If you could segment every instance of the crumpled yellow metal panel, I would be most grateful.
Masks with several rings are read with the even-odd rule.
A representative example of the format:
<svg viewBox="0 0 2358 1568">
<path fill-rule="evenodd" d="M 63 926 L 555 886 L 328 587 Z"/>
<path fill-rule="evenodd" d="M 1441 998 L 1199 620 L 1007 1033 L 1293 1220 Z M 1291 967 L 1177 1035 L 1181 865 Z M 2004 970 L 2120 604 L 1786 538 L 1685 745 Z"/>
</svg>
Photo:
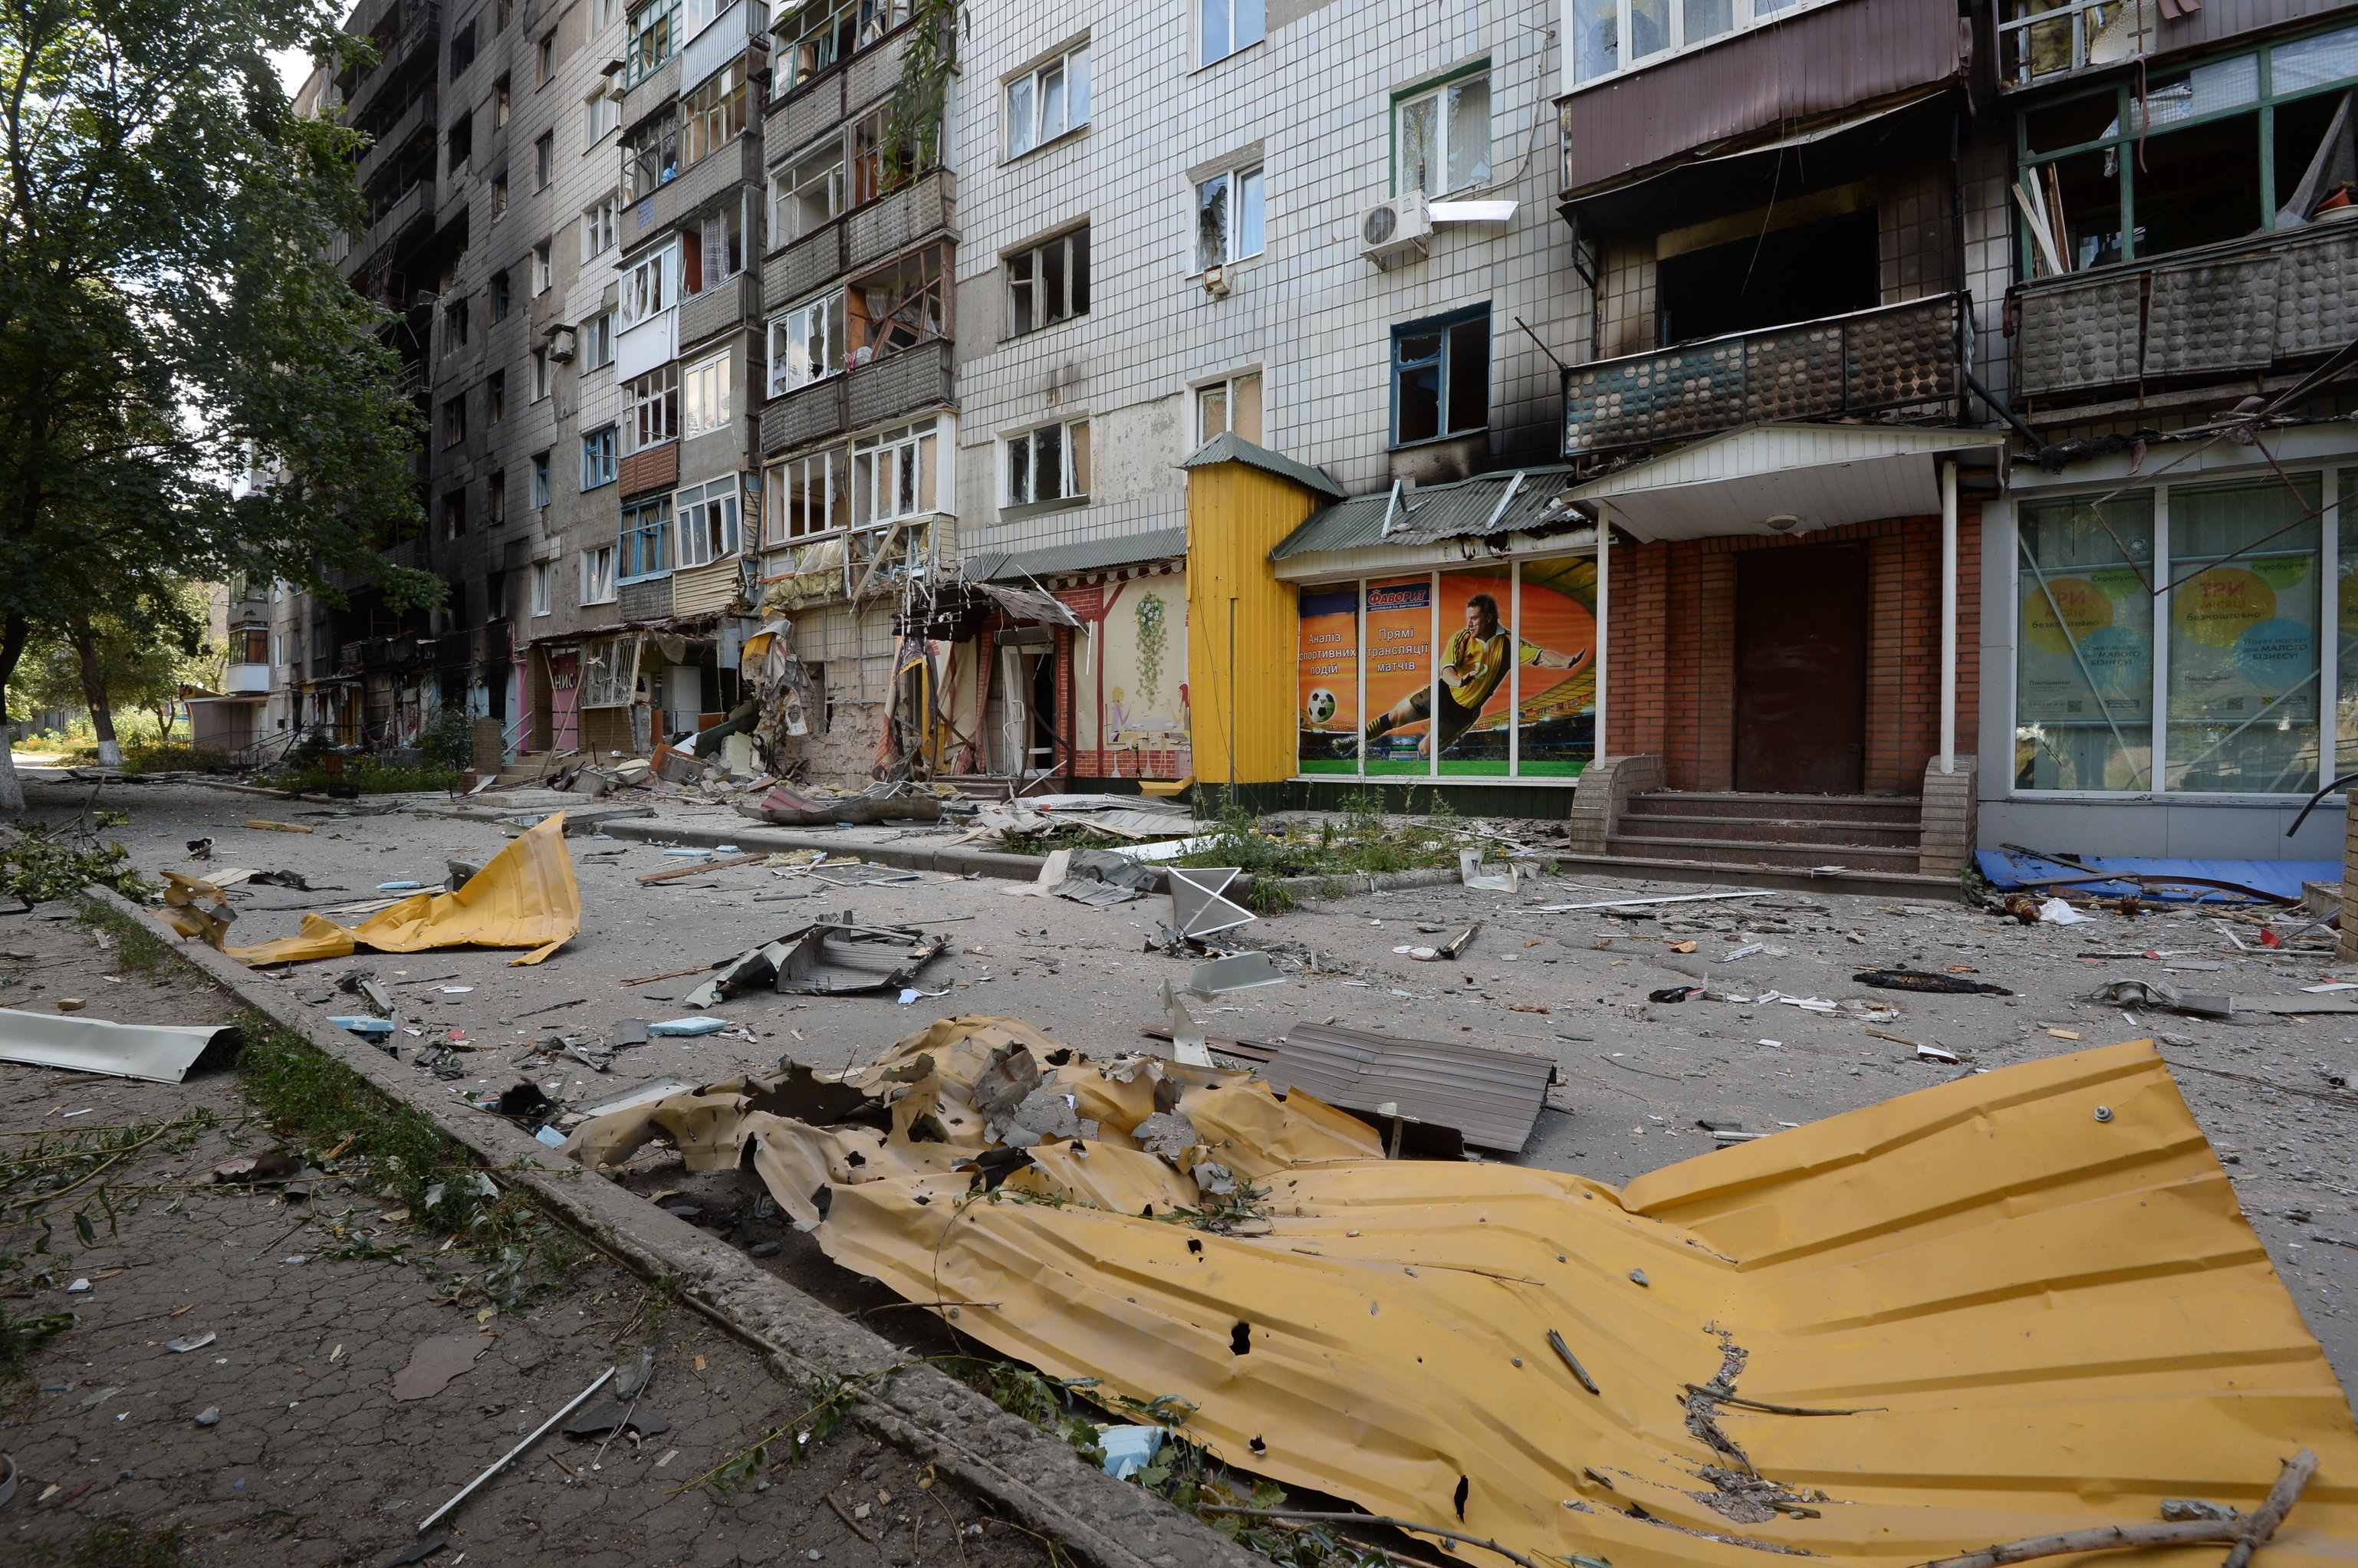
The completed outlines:
<svg viewBox="0 0 2358 1568">
<path fill-rule="evenodd" d="M 1190 1433 L 1231 1463 L 1390 1515 L 1461 1529 L 1528 1552 L 1609 1558 L 1616 1564 L 1758 1565 L 1761 1549 L 1891 1566 L 2066 1529 L 2157 1520 L 2163 1498 L 2195 1498 L 2251 1509 L 2301 1446 L 2323 1462 L 2261 1568 L 2358 1559 L 2358 1451 L 2350 1406 L 2157 1054 L 2143 1041 L 1994 1071 L 1683 1162 L 1617 1190 L 1574 1175 L 1498 1164 L 1338 1160 L 1270 1168 L 1258 1218 L 1222 1235 L 1130 1206 L 1160 1176 L 1061 1151 L 986 1195 L 957 1176 L 925 1175 L 837 1185 L 818 1238 L 833 1258 L 916 1301 L 965 1303 L 961 1331 L 1055 1375 L 1097 1378 L 1108 1391 L 1191 1401 Z M 2136 1566 L 2215 1564 L 2218 1547 L 2146 1551 Z M 1852 1412 L 1796 1416 L 1691 1396 L 1699 1388 L 1770 1405 Z"/>
<path fill-rule="evenodd" d="M 563 813 L 558 811 L 517 837 L 456 892 L 416 894 L 378 913 L 357 927 L 346 928 L 315 913 L 304 915 L 299 935 L 252 946 L 223 948 L 227 956 L 256 967 L 350 955 L 358 946 L 404 953 L 456 946 L 532 948 L 512 965 L 536 965 L 579 932 L 581 915 L 579 892 L 563 836 Z"/>
</svg>

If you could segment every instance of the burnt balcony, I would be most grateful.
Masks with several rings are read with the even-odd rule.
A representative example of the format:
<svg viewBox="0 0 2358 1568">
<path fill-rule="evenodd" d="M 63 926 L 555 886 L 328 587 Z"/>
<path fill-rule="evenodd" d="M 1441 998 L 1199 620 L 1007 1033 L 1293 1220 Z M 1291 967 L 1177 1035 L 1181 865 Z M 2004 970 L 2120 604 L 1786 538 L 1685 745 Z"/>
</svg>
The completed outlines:
<svg viewBox="0 0 2358 1568">
<path fill-rule="evenodd" d="M 774 456 L 849 431 L 951 405 L 954 401 L 950 341 L 936 338 L 774 398 L 763 413 L 763 452 Z"/>
<path fill-rule="evenodd" d="M 2017 399 L 2026 409 L 2063 407 L 2117 398 L 2147 399 L 2230 379 L 2250 392 L 2252 378 L 2304 369 L 2358 337 L 2358 222 L 2317 223 L 2288 232 L 2255 236 L 2166 256 L 2021 283 L 2011 291 Z"/>
<path fill-rule="evenodd" d="M 1957 293 L 1703 341 L 1575 366 L 1563 371 L 1564 453 L 1581 456 L 1690 439 L 1754 424 L 1958 404 L 1969 352 L 1968 296 Z"/>
</svg>

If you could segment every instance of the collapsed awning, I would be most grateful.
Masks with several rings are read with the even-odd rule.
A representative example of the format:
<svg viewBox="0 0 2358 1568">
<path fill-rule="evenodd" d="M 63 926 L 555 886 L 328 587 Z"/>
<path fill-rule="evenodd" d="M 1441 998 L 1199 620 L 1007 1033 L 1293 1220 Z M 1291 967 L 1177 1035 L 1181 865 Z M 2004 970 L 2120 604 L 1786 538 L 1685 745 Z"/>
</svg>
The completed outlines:
<svg viewBox="0 0 2358 1568">
<path fill-rule="evenodd" d="M 1940 514 L 1942 509 L 1940 464 L 1953 460 L 1964 467 L 1988 469 L 1999 462 L 2006 439 L 2001 433 L 1967 429 L 1875 426 L 1750 425 L 1696 442 L 1570 490 L 1565 498 L 1574 503 L 1602 508 L 1624 532 L 1642 541 L 1750 535 L 1788 536 L 1881 519 Z"/>
<path fill-rule="evenodd" d="M 938 641 L 960 642 L 971 639 L 994 611 L 1018 625 L 1043 625 L 1078 628 L 1084 624 L 1076 612 L 1047 592 L 970 580 L 953 580 L 939 584 L 928 598 L 915 601 L 898 618 L 897 629 L 903 636 L 921 636 Z"/>
</svg>

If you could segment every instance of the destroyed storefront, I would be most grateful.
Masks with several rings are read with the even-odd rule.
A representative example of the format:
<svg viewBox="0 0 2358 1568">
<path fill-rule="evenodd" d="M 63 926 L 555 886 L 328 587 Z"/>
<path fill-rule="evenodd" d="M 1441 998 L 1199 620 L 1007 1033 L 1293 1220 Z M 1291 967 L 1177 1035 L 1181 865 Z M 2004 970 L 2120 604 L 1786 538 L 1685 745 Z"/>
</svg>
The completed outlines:
<svg viewBox="0 0 2358 1568">
<path fill-rule="evenodd" d="M 746 639 L 756 624 L 741 616 L 725 615 L 669 629 L 619 628 L 542 642 L 532 648 L 520 682 L 529 698 L 528 750 L 561 754 L 648 756 L 662 743 L 681 743 L 725 721 L 751 692 L 738 667 Z"/>
</svg>

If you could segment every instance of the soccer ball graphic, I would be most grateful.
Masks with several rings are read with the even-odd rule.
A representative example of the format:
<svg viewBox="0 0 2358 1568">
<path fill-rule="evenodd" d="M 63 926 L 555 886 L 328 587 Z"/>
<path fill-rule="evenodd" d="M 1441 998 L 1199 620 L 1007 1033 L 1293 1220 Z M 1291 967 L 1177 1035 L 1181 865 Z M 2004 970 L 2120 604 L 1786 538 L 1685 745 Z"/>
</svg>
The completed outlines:
<svg viewBox="0 0 2358 1568">
<path fill-rule="evenodd" d="M 1325 688 L 1315 688 L 1308 694 L 1305 704 L 1305 713 L 1311 723 L 1322 725 L 1332 719 L 1338 710 L 1339 703 L 1335 693 Z"/>
</svg>

